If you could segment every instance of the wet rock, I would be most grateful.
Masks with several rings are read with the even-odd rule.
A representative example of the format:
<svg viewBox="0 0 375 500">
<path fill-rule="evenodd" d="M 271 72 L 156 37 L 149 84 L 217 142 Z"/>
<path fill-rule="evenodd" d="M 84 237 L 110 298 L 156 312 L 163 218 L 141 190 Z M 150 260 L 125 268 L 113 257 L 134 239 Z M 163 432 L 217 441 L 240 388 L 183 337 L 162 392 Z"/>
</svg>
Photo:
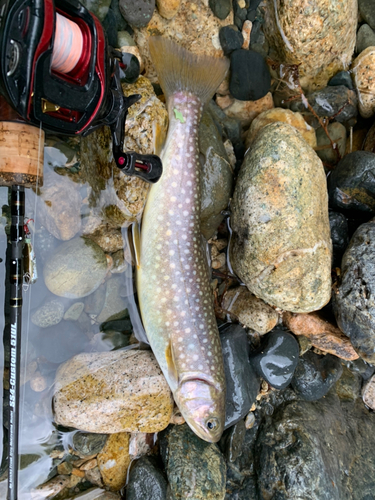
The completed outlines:
<svg viewBox="0 0 375 500">
<path fill-rule="evenodd" d="M 125 486 L 127 479 L 127 475 L 131 460 L 129 453 L 129 434 L 125 432 L 121 432 L 109 436 L 103 448 L 99 453 L 97 457 L 98 465 L 104 485 L 112 491 L 118 491 Z"/>
<path fill-rule="evenodd" d="M 129 476 L 129 480 L 126 489 L 126 496 L 127 500 L 165 500 L 167 493 L 167 482 L 162 472 L 156 465 L 155 461 L 150 457 L 142 457 L 132 465 Z"/>
<path fill-rule="evenodd" d="M 216 104 L 214 100 L 211 100 L 207 107 L 210 113 L 214 120 L 217 127 L 226 135 L 233 145 L 235 150 L 237 151 L 243 147 L 242 140 L 242 129 L 241 125 L 240 120 L 227 116 L 220 107 Z"/>
<path fill-rule="evenodd" d="M 233 3 L 229 0 L 209 0 L 209 5 L 212 11 L 215 15 L 217 17 L 222 20 L 223 20 L 228 16 L 231 11 L 231 3 Z"/>
<path fill-rule="evenodd" d="M 241 29 L 243 24 L 246 19 L 247 11 L 245 7 L 246 7 L 246 3 L 244 1 L 240 0 L 235 0 L 233 1 L 234 21 L 235 25 L 240 29 Z"/>
<path fill-rule="evenodd" d="M 135 47 L 136 45 L 133 38 L 132 37 L 129 32 L 125 31 L 119 31 L 118 34 L 118 42 L 120 47 Z"/>
<path fill-rule="evenodd" d="M 265 420 L 261 428 L 255 450 L 258 487 L 262 498 L 277 498 L 281 500 L 289 498 L 308 498 L 312 500 L 332 499 L 349 500 L 369 499 L 373 496 L 374 480 L 373 476 L 374 442 L 372 429 L 375 422 L 375 415 L 368 412 L 360 399 L 353 401 L 341 401 L 333 392 L 317 402 L 295 401 L 283 405 L 278 408 L 271 419 Z"/>
<path fill-rule="evenodd" d="M 84 308 L 85 303 L 81 302 L 77 302 L 71 305 L 67 310 L 64 315 L 64 319 L 67 320 L 77 321 L 81 314 Z"/>
<path fill-rule="evenodd" d="M 373 375 L 375 371 L 375 367 L 368 364 L 360 358 L 356 359 L 345 364 L 353 373 L 358 374 L 362 377 L 363 380 L 367 380 Z"/>
<path fill-rule="evenodd" d="M 225 55 L 228 56 L 235 50 L 241 49 L 243 42 L 243 37 L 241 32 L 236 28 L 232 26 L 225 26 L 220 29 L 219 36 L 221 46 Z"/>
<path fill-rule="evenodd" d="M 96 290 L 85 299 L 85 305 L 84 310 L 87 314 L 92 315 L 98 315 L 103 308 L 104 303 L 106 295 L 107 281 L 99 286 Z"/>
<path fill-rule="evenodd" d="M 293 312 L 307 312 L 319 309 L 329 301 L 331 293 L 331 243 L 328 216 L 328 204 L 325 175 L 321 161 L 295 128 L 280 122 L 266 125 L 260 132 L 252 148 L 246 155 L 238 177 L 232 204 L 233 215 L 231 221 L 233 233 L 230 249 L 230 258 L 233 269 L 251 292 L 271 305 Z M 313 190 L 314 197 L 309 196 Z"/>
<path fill-rule="evenodd" d="M 224 296 L 222 304 L 222 308 L 226 311 L 230 312 L 236 316 L 241 324 L 254 330 L 262 335 L 270 331 L 276 326 L 279 317 L 276 311 L 254 295 L 249 292 L 246 288 L 241 286 L 229 290 Z"/>
<path fill-rule="evenodd" d="M 352 372 L 347 368 L 343 366 L 343 372 L 341 376 L 337 382 L 336 381 L 335 390 L 341 401 L 353 401 L 359 397 L 361 392 L 362 379 L 359 375 Z"/>
<path fill-rule="evenodd" d="M 116 274 L 123 273 L 126 269 L 128 267 L 128 263 L 125 261 L 124 256 L 124 250 L 122 249 L 120 250 L 119 250 L 113 254 L 112 255 L 113 262 L 113 266 L 111 269 L 111 273 Z"/>
<path fill-rule="evenodd" d="M 250 411 L 246 417 L 245 422 L 246 429 L 248 430 L 252 428 L 254 426 L 256 418 L 255 420 L 255 417 L 254 412 Z"/>
<path fill-rule="evenodd" d="M 367 406 L 373 410 L 375 410 L 375 376 L 372 376 L 364 385 L 362 389 L 362 397 L 363 401 Z"/>
<path fill-rule="evenodd" d="M 199 144 L 202 172 L 201 216 L 201 231 L 207 240 L 212 237 L 223 218 L 220 212 L 227 207 L 231 195 L 233 180 L 233 175 L 225 149 L 222 140 L 213 120 L 209 113 L 205 113 L 200 124 L 199 131 Z"/>
<path fill-rule="evenodd" d="M 358 101 L 356 91 L 348 89 L 344 84 L 339 86 L 328 86 L 322 89 L 307 95 L 308 102 L 312 107 L 317 115 L 321 117 L 333 117 L 337 122 L 344 123 L 357 116 L 358 110 L 357 111 Z M 305 115 L 306 111 L 306 107 L 302 100 L 300 101 L 294 101 L 291 105 L 291 109 L 294 111 L 298 111 Z"/>
<path fill-rule="evenodd" d="M 332 173 L 329 180 L 329 188 L 330 204 L 333 208 L 349 210 L 355 215 L 360 216 L 364 213 L 375 214 L 375 154 L 367 151 L 355 151 L 347 155 L 342 159 Z"/>
<path fill-rule="evenodd" d="M 122 318 L 127 313 L 126 307 L 126 303 L 125 299 L 120 296 L 120 289 L 123 285 L 123 280 L 121 276 L 117 277 L 114 277 L 107 281 L 106 292 L 103 307 L 99 315 L 97 316 L 96 321 L 99 323 L 101 323 Z"/>
<path fill-rule="evenodd" d="M 250 20 L 246 20 L 243 25 L 242 28 L 241 32 L 243 36 L 243 41 L 242 48 L 248 50 L 250 45 L 250 40 L 252 28 L 252 23 Z"/>
<path fill-rule="evenodd" d="M 216 102 L 223 110 L 228 117 L 239 119 L 243 127 L 245 128 L 249 126 L 255 117 L 264 111 L 274 108 L 272 94 L 269 92 L 262 98 L 256 101 L 241 101 L 229 96 L 221 97 L 217 95 Z"/>
<path fill-rule="evenodd" d="M 287 64 L 299 64 L 300 79 L 303 89 L 312 90 L 324 87 L 330 78 L 339 71 L 349 66 L 355 46 L 357 22 L 357 0 L 340 0 L 317 0 L 306 8 L 303 2 L 291 0 L 283 2 L 279 0 L 266 0 L 264 31 L 270 45 L 275 51 L 275 59 Z"/>
<path fill-rule="evenodd" d="M 375 83 L 373 79 L 373 74 L 375 66 L 375 46 L 370 46 L 362 52 L 359 55 L 353 62 L 352 66 L 352 70 L 354 77 L 354 83 L 355 87 L 358 91 L 359 111 L 362 117 L 367 118 L 373 116 L 375 109 Z"/>
<path fill-rule="evenodd" d="M 350 71 L 340 71 L 328 81 L 328 86 L 338 86 L 343 85 L 352 90 L 354 89 L 354 88 L 351 76 L 349 72 Z"/>
<path fill-rule="evenodd" d="M 263 57 L 258 53 L 251 50 L 240 49 L 232 52 L 230 59 L 231 63 L 230 90 L 232 96 L 236 99 L 244 101 L 256 101 L 264 97 L 270 91 L 271 79 L 269 69 Z"/>
<path fill-rule="evenodd" d="M 164 18 L 169 20 L 173 18 L 177 13 L 178 10 L 180 6 L 180 0 L 156 0 L 156 3 L 159 14 Z"/>
<path fill-rule="evenodd" d="M 76 432 L 73 436 L 73 447 L 76 452 L 84 457 L 87 456 L 97 455 L 104 447 L 108 437 L 107 434 L 96 434 L 81 432 Z"/>
<path fill-rule="evenodd" d="M 48 497 L 54 499 L 58 495 L 67 495 L 72 485 L 71 482 L 71 476 L 67 475 L 57 475 L 45 483 L 37 487 L 37 492 L 44 496 L 47 493 Z"/>
<path fill-rule="evenodd" d="M 92 484 L 101 488 L 104 486 L 102 480 L 100 472 L 98 467 L 96 467 L 85 472 L 85 479 L 89 481 Z M 109 495 L 114 495 L 114 493 L 109 492 L 105 492 Z"/>
<path fill-rule="evenodd" d="M 139 28 L 146 26 L 150 21 L 152 17 L 155 7 L 155 0 L 119 0 L 119 8 L 124 18 L 131 26 Z"/>
<path fill-rule="evenodd" d="M 82 0 L 82 4 L 97 17 L 101 21 L 103 21 L 108 12 L 108 10 L 111 4 L 111 0 Z"/>
<path fill-rule="evenodd" d="M 226 460 L 230 462 L 234 462 L 242 452 L 242 445 L 244 440 L 247 427 L 246 428 L 244 420 L 240 420 L 236 424 L 226 431 L 220 441 L 219 445 L 223 451 Z"/>
<path fill-rule="evenodd" d="M 327 129 L 331 139 L 335 145 L 335 149 L 333 149 L 330 141 L 325 132 L 321 127 L 316 131 L 317 145 L 316 152 L 325 166 L 332 166 L 337 164 L 339 160 L 345 155 L 346 145 L 346 129 L 344 125 L 338 122 L 335 122 L 328 125 Z"/>
<path fill-rule="evenodd" d="M 337 322 L 339 327 L 350 339 L 353 346 L 362 358 L 370 363 L 375 363 L 375 329 L 374 279 L 375 273 L 374 269 L 375 245 L 375 222 L 371 221 L 360 226 L 354 234 L 342 260 L 341 275 L 341 282 L 336 292 L 333 296 L 333 307 Z"/>
<path fill-rule="evenodd" d="M 363 51 L 369 47 L 374 46 L 375 46 L 375 33 L 371 27 L 367 24 L 363 24 L 359 29 L 357 33 L 356 50 L 359 53 L 363 52 Z"/>
<path fill-rule="evenodd" d="M 60 245 L 55 251 L 47 260 L 44 266 L 43 272 L 45 284 L 50 291 L 56 295 L 68 298 L 79 298 L 84 297 L 95 291 L 99 287 L 107 272 L 107 260 L 105 255 L 101 248 L 93 242 L 86 238 L 79 237 Z"/>
<path fill-rule="evenodd" d="M 145 455 L 150 453 L 155 444 L 155 435 L 153 434 L 135 432 L 130 434 L 129 447 L 129 453 L 133 459 L 137 459 Z"/>
<path fill-rule="evenodd" d="M 221 338 L 225 374 L 227 386 L 226 401 L 226 417 L 225 428 L 230 427 L 246 416 L 255 400 L 259 390 L 259 380 L 249 361 L 249 346 L 246 331 L 240 325 L 231 325 L 221 331 L 220 340 Z"/>
<path fill-rule="evenodd" d="M 275 122 L 282 122 L 287 123 L 297 129 L 308 144 L 313 148 L 315 148 L 317 144 L 317 140 L 315 130 L 309 125 L 305 121 L 303 117 L 300 113 L 291 111 L 291 110 L 280 108 L 275 108 L 263 112 L 254 119 L 247 133 L 245 144 L 246 148 L 250 147 L 255 140 L 260 130 L 267 124 Z"/>
<path fill-rule="evenodd" d="M 99 226 L 94 232 L 90 234 L 84 230 L 84 236 L 95 242 L 104 252 L 108 253 L 112 253 L 122 249 L 124 245 L 124 243 L 120 229 L 114 229 L 110 227 L 106 224 Z"/>
<path fill-rule="evenodd" d="M 31 322 L 37 326 L 42 328 L 46 328 L 51 326 L 56 325 L 63 319 L 64 313 L 64 305 L 60 300 L 55 299 L 47 302 L 40 307 L 32 314 L 31 318 Z"/>
<path fill-rule="evenodd" d="M 342 359 L 349 360 L 354 360 L 358 358 L 358 355 L 354 349 L 349 339 L 342 333 L 340 329 L 331 324 L 317 313 L 303 314 L 293 314 L 287 312 L 283 314 L 283 322 L 295 335 L 303 335 L 308 338 L 311 344 L 322 351 L 332 354 Z"/>
<path fill-rule="evenodd" d="M 343 214 L 336 212 L 329 211 L 329 218 L 333 251 L 333 267 L 341 267 L 341 259 L 349 243 L 348 227 L 348 223 L 346 218 Z"/>
<path fill-rule="evenodd" d="M 55 421 L 62 425 L 79 429 L 89 432 L 114 433 L 135 431 L 153 433 L 164 429 L 168 424 L 173 408 L 173 400 L 167 383 L 154 357 L 150 351 L 127 350 L 100 353 L 80 354 L 59 367 L 56 375 L 54 401 Z"/>
<path fill-rule="evenodd" d="M 285 389 L 290 383 L 299 359 L 299 346 L 297 341 L 290 333 L 280 330 L 275 329 L 266 336 L 261 348 L 257 353 L 250 356 L 251 363 L 258 375 L 263 378 L 273 387 L 277 389 Z"/>
<path fill-rule="evenodd" d="M 375 29 L 375 15 L 374 11 L 375 7 L 375 3 L 374 0 L 359 0 L 358 2 L 358 6 L 360 14 L 365 21 L 371 26 L 371 28 Z"/>
<path fill-rule="evenodd" d="M 226 469 L 225 461 L 217 445 L 203 441 L 196 436 L 186 424 L 179 426 L 173 426 L 168 428 L 166 432 L 161 435 L 161 446 L 164 450 L 162 455 L 173 497 L 174 500 L 182 500 L 189 497 L 198 500 L 222 500 L 225 495 Z"/>
<path fill-rule="evenodd" d="M 299 359 L 292 381 L 292 387 L 305 401 L 315 401 L 326 395 L 330 389 L 341 376 L 343 368 L 338 358 L 329 354 L 325 356 L 321 356 L 309 351 Z"/>
</svg>

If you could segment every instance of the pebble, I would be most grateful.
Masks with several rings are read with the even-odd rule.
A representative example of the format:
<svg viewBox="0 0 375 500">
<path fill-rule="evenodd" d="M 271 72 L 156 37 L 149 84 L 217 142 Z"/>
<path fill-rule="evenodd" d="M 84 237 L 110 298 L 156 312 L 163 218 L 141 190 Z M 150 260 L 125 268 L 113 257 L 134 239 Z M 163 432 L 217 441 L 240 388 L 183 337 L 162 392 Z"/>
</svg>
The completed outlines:
<svg viewBox="0 0 375 500">
<path fill-rule="evenodd" d="M 354 401 L 360 396 L 361 392 L 362 380 L 359 374 L 354 373 L 344 366 L 343 368 L 343 372 L 340 378 L 336 383 L 335 390 L 341 401 Z"/>
<path fill-rule="evenodd" d="M 299 346 L 294 336 L 287 332 L 276 329 L 265 336 L 262 346 L 258 352 L 251 355 L 250 359 L 251 363 L 258 375 L 276 389 L 285 389 L 290 383 L 299 359 Z"/>
<path fill-rule="evenodd" d="M 209 5 L 212 11 L 218 19 L 224 20 L 228 16 L 231 11 L 232 4 L 231 0 L 209 0 Z"/>
<path fill-rule="evenodd" d="M 354 76 L 354 85 L 358 92 L 358 101 L 359 112 L 363 118 L 368 118 L 374 115 L 375 109 L 375 83 L 373 79 L 373 74 L 375 66 L 375 46 L 370 46 L 359 54 L 357 58 L 353 61 L 352 68 L 352 72 Z"/>
<path fill-rule="evenodd" d="M 179 426 L 172 426 L 160 435 L 161 452 L 172 494 L 173 500 L 182 500 L 189 498 L 196 500 L 223 500 L 225 495 L 226 473 L 226 466 L 224 458 L 217 445 L 202 440 L 195 435 L 186 424 Z"/>
<path fill-rule="evenodd" d="M 338 212 L 329 211 L 329 218 L 333 251 L 332 263 L 333 267 L 341 267 L 341 260 L 344 253 L 349 243 L 348 224 L 346 217 L 342 214 Z"/>
<path fill-rule="evenodd" d="M 363 386 L 362 391 L 362 397 L 363 401 L 370 409 L 375 410 L 375 376 L 373 376 L 368 380 L 367 380 Z"/>
<path fill-rule="evenodd" d="M 225 26 L 220 29 L 219 34 L 219 38 L 221 46 L 225 55 L 228 56 L 235 50 L 241 49 L 243 42 L 243 36 L 241 32 L 234 26 Z"/>
<path fill-rule="evenodd" d="M 142 456 L 150 453 L 155 444 L 156 437 L 154 434 L 134 432 L 130 434 L 129 447 L 129 453 L 133 459 L 137 459 Z"/>
<path fill-rule="evenodd" d="M 59 299 L 53 299 L 55 300 L 50 300 L 37 309 L 31 316 L 31 322 L 35 325 L 42 328 L 46 328 L 51 326 L 56 325 L 63 319 L 64 313 L 64 305 Z"/>
<path fill-rule="evenodd" d="M 357 33 L 356 51 L 359 54 L 369 47 L 371 47 L 375 46 L 375 33 L 373 29 L 367 24 L 363 24 L 359 29 Z"/>
<path fill-rule="evenodd" d="M 129 454 L 129 434 L 125 432 L 120 432 L 122 433 L 111 434 L 108 438 L 104 447 L 99 453 L 97 457 L 98 466 L 101 474 L 104 485 L 112 491 L 118 491 L 125 486 L 127 481 L 128 469 L 131 462 L 131 458 Z"/>
<path fill-rule="evenodd" d="M 141 351 L 133 350 L 96 353 L 86 353 L 76 356 L 64 364 L 60 366 L 56 374 L 54 398 L 55 422 L 68 427 L 73 427 L 88 432 L 111 433 L 128 432 L 143 432 L 152 433 L 160 431 L 168 425 L 173 409 L 173 400 L 167 383 L 151 351 Z M 106 392 L 101 391 L 104 383 Z"/>
<path fill-rule="evenodd" d="M 37 487 L 36 490 L 45 498 L 48 494 L 47 498 L 54 498 L 58 495 L 64 496 L 67 495 L 72 485 L 72 480 L 70 475 L 57 475 L 45 483 Z"/>
<path fill-rule="evenodd" d="M 262 335 L 272 330 L 277 324 L 279 317 L 276 311 L 262 300 L 258 298 L 250 292 L 245 287 L 241 286 L 228 290 L 225 294 L 222 303 L 222 308 L 226 311 L 233 313 L 244 326 L 252 329 Z"/>
<path fill-rule="evenodd" d="M 94 468 L 87 471 L 85 471 L 85 479 L 91 483 L 92 484 L 101 488 L 103 488 L 103 482 L 102 480 L 100 471 L 98 467 L 94 467 Z M 110 495 L 114 495 L 114 493 L 106 492 L 106 494 Z"/>
<path fill-rule="evenodd" d="M 330 205 L 333 209 L 344 210 L 351 215 L 358 217 L 375 214 L 375 153 L 364 151 L 355 151 L 346 155 L 339 163 L 329 177 L 329 191 Z"/>
<path fill-rule="evenodd" d="M 68 320 L 77 321 L 81 314 L 84 308 L 85 304 L 82 302 L 77 302 L 73 304 L 67 309 L 67 310 L 64 315 L 64 320 Z"/>
<path fill-rule="evenodd" d="M 234 462 L 239 457 L 242 452 L 242 445 L 244 441 L 246 430 L 246 428 L 244 420 L 241 420 L 227 430 L 221 439 L 219 445 L 223 452 L 225 457 L 228 462 Z"/>
<path fill-rule="evenodd" d="M 250 40 L 252 28 L 252 23 L 250 20 L 246 20 L 243 25 L 242 27 L 242 31 L 241 32 L 243 36 L 243 40 L 242 49 L 244 49 L 248 50 L 250 46 Z"/>
<path fill-rule="evenodd" d="M 292 387 L 300 397 L 307 401 L 315 401 L 326 395 L 331 388 L 341 376 L 343 368 L 338 358 L 329 354 L 325 356 L 321 356 L 309 351 L 299 359 L 292 381 Z"/>
<path fill-rule="evenodd" d="M 74 299 L 84 297 L 95 291 L 103 280 L 107 272 L 107 259 L 102 249 L 92 241 L 86 238 L 78 237 L 60 245 L 46 261 L 43 271 L 44 279 L 46 285 L 49 290 L 56 295 Z"/>
<path fill-rule="evenodd" d="M 38 370 L 32 377 L 30 380 L 30 388 L 35 392 L 43 392 L 47 387 L 47 381 L 45 377 L 44 378 Z"/>
<path fill-rule="evenodd" d="M 127 312 L 125 299 L 120 296 L 120 289 L 123 284 L 123 279 L 120 275 L 119 277 L 114 277 L 110 279 L 106 282 L 106 292 L 103 306 L 100 313 L 97 317 L 96 320 L 99 324 L 108 321 L 110 321 L 122 318 Z"/>
<path fill-rule="evenodd" d="M 101 434 L 97 433 L 95 434 L 83 432 L 75 432 L 73 436 L 73 450 L 83 457 L 89 457 L 93 455 L 96 455 L 102 450 L 106 443 L 108 438 L 107 434 Z"/>
<path fill-rule="evenodd" d="M 232 52 L 230 56 L 231 67 L 230 86 L 229 86 L 231 94 L 235 99 L 243 101 L 256 101 L 265 97 L 270 90 L 271 80 L 269 69 L 263 57 L 258 53 L 251 50 L 239 49 Z"/>
<path fill-rule="evenodd" d="M 169 20 L 173 18 L 177 13 L 178 10 L 180 6 L 181 0 L 156 0 L 156 4 L 159 14 L 164 18 Z"/>
<path fill-rule="evenodd" d="M 119 7 L 120 11 L 124 18 L 131 26 L 139 28 L 146 26 L 150 21 L 152 17 L 155 7 L 155 0 L 119 0 Z"/>
<path fill-rule="evenodd" d="M 239 119 L 242 127 L 246 128 L 250 126 L 251 123 L 261 112 L 274 108 L 272 94 L 269 92 L 262 98 L 256 101 L 241 101 L 229 96 L 223 96 L 217 95 L 216 102 L 220 108 L 222 108 L 225 114 L 229 117 Z"/>
<path fill-rule="evenodd" d="M 340 71 L 328 81 L 328 86 L 339 86 L 343 85 L 347 87 L 348 89 L 353 90 L 354 90 L 353 82 L 352 81 L 351 74 L 347 71 Z"/>
<path fill-rule="evenodd" d="M 332 145 L 323 128 L 321 127 L 316 131 L 317 147 L 315 150 L 325 166 L 333 166 L 337 164 L 340 159 L 344 157 L 346 149 L 346 134 L 347 134 L 345 126 L 341 123 L 337 122 L 329 123 L 327 129 L 331 139 L 336 146 L 336 149 L 332 149 Z"/>
<path fill-rule="evenodd" d="M 248 132 L 247 132 L 245 144 L 246 148 L 248 148 L 252 145 L 261 129 L 267 124 L 275 122 L 284 122 L 296 128 L 308 144 L 314 149 L 317 145 L 317 140 L 315 130 L 309 125 L 305 121 L 301 113 L 292 111 L 288 109 L 278 108 L 274 108 L 260 113 L 252 122 Z"/>
<path fill-rule="evenodd" d="M 246 429 L 248 430 L 252 428 L 253 428 L 254 425 L 256 420 L 254 413 L 255 412 L 250 411 L 246 417 L 245 422 Z"/>
<path fill-rule="evenodd" d="M 352 57 L 356 40 L 357 16 L 357 0 L 315 0 L 307 9 L 303 0 L 288 0 L 284 2 L 272 0 L 267 0 L 265 9 L 264 30 L 270 45 L 275 51 L 274 59 L 287 64 L 299 64 L 300 80 L 303 89 L 311 91 L 325 86 L 330 78 L 339 71 L 348 67 Z"/>
<path fill-rule="evenodd" d="M 371 221 L 362 225 L 356 230 L 342 259 L 341 276 L 341 281 L 333 298 L 333 308 L 339 328 L 349 337 L 354 348 L 363 359 L 370 363 L 375 363 L 375 309 L 374 298 L 375 252 L 375 222 Z"/>
<path fill-rule="evenodd" d="M 233 425 L 246 416 L 255 400 L 259 390 L 259 380 L 249 361 L 249 343 L 248 345 L 246 330 L 239 325 L 228 325 L 220 334 L 224 363 L 224 367 L 227 386 L 226 399 L 226 416 L 225 429 Z"/>
<path fill-rule="evenodd" d="M 358 6 L 360 14 L 365 21 L 369 24 L 372 29 L 375 29 L 375 1 L 373 0 L 358 0 Z"/>
<path fill-rule="evenodd" d="M 291 312 L 310 312 L 321 308 L 329 301 L 331 294 L 331 243 L 328 216 L 328 204 L 325 174 L 321 161 L 295 128 L 280 122 L 267 125 L 261 130 L 252 148 L 246 155 L 238 177 L 233 197 L 231 225 L 233 233 L 229 253 L 233 269 L 251 292 L 269 304 Z M 314 197 L 309 196 L 314 191 Z"/>
<path fill-rule="evenodd" d="M 156 460 L 151 457 L 142 457 L 133 464 L 130 470 L 128 483 L 126 487 L 126 496 L 127 500 L 166 500 L 167 490 L 167 482 L 162 472 L 156 464 Z"/>
<path fill-rule="evenodd" d="M 333 325 L 316 313 L 304 314 L 294 314 L 286 312 L 283 315 L 283 323 L 296 335 L 303 335 L 308 338 L 312 345 L 324 352 L 332 354 L 342 359 L 349 360 L 354 360 L 359 358 L 358 354 L 354 349 L 350 341 L 341 331 L 341 330 Z"/>
<path fill-rule="evenodd" d="M 128 31 L 119 31 L 118 34 L 118 41 L 119 47 L 135 47 L 136 45 L 133 38 Z"/>
</svg>

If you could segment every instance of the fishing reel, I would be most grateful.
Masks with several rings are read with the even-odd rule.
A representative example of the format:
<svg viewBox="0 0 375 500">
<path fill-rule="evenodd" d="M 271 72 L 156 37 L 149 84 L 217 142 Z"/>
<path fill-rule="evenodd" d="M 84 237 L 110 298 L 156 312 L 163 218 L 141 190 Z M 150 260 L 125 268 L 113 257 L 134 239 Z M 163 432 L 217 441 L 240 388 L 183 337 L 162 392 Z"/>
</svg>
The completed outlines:
<svg viewBox="0 0 375 500">
<path fill-rule="evenodd" d="M 134 175 L 152 183 L 157 182 L 162 174 L 161 160 L 155 155 L 144 155 L 123 151 L 126 118 L 129 107 L 140 99 L 140 95 L 123 96 L 121 82 L 133 83 L 139 77 L 139 63 L 137 58 L 131 54 L 123 53 L 108 46 L 103 28 L 97 18 L 76 0 L 0 0 L 0 93 L 25 121 L 42 127 L 51 132 L 70 135 L 86 135 L 104 125 L 110 126 L 113 142 L 113 155 L 117 166 L 127 175 Z"/>
</svg>

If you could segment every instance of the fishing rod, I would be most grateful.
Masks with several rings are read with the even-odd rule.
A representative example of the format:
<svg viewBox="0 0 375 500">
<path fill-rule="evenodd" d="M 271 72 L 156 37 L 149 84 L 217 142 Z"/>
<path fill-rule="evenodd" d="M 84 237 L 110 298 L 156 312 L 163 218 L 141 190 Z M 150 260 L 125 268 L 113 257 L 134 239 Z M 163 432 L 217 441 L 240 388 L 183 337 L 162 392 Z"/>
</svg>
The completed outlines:
<svg viewBox="0 0 375 500">
<path fill-rule="evenodd" d="M 119 52 L 108 45 L 103 28 L 97 18 L 76 0 L 0 0 L 0 126 L 0 184 L 11 188 L 11 213 L 10 306 L 10 378 L 8 477 L 8 500 L 18 500 L 19 380 L 20 376 L 23 267 L 22 253 L 24 244 L 25 189 L 43 185 L 43 153 L 44 133 L 42 129 L 55 133 L 70 135 L 86 135 L 105 124 L 111 129 L 113 158 L 117 166 L 124 174 L 139 177 L 150 183 L 157 182 L 162 175 L 162 165 L 158 156 L 123 151 L 126 118 L 129 107 L 142 97 L 138 94 L 125 97 L 122 87 L 122 83 L 132 83 L 139 77 L 139 62 L 135 55 Z"/>
</svg>

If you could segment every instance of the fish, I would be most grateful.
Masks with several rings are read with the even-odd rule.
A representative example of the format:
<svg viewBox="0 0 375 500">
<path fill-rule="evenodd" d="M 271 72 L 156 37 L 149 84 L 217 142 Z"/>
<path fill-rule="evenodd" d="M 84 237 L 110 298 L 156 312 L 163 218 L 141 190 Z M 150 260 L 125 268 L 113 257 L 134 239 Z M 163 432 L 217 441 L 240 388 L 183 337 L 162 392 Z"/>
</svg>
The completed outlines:
<svg viewBox="0 0 375 500">
<path fill-rule="evenodd" d="M 227 73 L 229 66 L 228 59 L 194 54 L 165 37 L 154 36 L 149 39 L 150 53 L 165 97 L 169 116 L 169 127 L 161 155 L 164 170 L 161 179 L 151 187 L 144 210 L 139 241 L 139 253 L 136 276 L 137 291 L 141 316 L 151 348 L 165 376 L 177 405 L 187 424 L 202 439 L 209 442 L 217 442 L 221 437 L 225 423 L 225 397 L 226 387 L 220 339 L 214 311 L 213 297 L 206 257 L 201 241 L 200 222 L 201 178 L 198 143 L 198 131 L 204 105 L 209 101 Z"/>
</svg>

